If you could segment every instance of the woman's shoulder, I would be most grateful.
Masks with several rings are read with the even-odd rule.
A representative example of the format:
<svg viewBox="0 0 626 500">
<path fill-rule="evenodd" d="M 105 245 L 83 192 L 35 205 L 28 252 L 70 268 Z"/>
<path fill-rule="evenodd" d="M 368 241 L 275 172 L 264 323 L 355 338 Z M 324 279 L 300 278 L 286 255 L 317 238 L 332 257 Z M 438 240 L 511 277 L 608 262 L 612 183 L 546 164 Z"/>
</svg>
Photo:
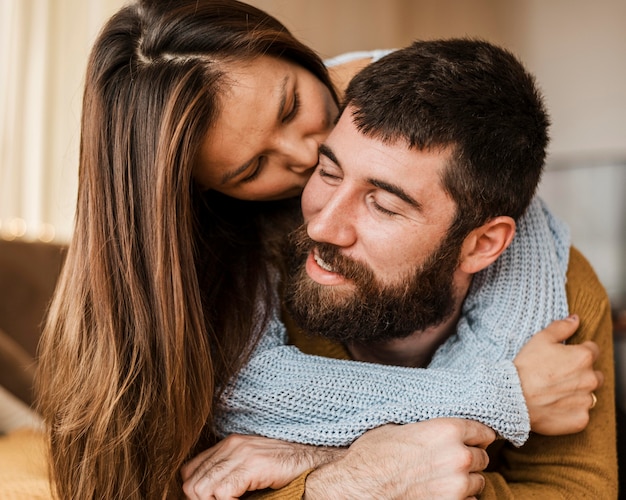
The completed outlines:
<svg viewBox="0 0 626 500">
<path fill-rule="evenodd" d="M 324 63 L 329 68 L 335 67 L 344 64 L 360 61 L 374 62 L 395 50 L 396 49 L 375 49 L 377 50 L 359 51 L 355 51 L 347 52 L 325 60 Z"/>
<path fill-rule="evenodd" d="M 352 77 L 369 64 L 376 61 L 392 51 L 391 49 L 379 49 L 381 50 L 363 51 L 357 51 L 341 54 L 330 59 L 325 60 L 331 79 L 341 99 L 345 90 Z"/>
</svg>

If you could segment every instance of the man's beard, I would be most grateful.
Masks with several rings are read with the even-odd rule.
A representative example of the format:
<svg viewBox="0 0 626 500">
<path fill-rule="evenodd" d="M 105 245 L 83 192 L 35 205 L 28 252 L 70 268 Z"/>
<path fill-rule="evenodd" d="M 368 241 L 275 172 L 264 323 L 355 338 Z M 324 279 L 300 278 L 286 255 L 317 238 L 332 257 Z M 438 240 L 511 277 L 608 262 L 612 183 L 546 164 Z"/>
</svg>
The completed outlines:
<svg viewBox="0 0 626 500">
<path fill-rule="evenodd" d="M 342 342 L 380 342 L 406 337 L 415 332 L 439 325 L 451 316 L 455 309 L 456 299 L 453 281 L 453 275 L 458 265 L 461 245 L 459 238 L 453 238 L 450 233 L 415 272 L 393 285 L 382 285 L 375 277 L 369 266 L 341 255 L 339 248 L 333 245 L 314 242 L 308 236 L 304 225 L 290 235 L 288 254 L 288 273 L 285 288 L 285 304 L 297 325 L 307 333 Z M 321 259 L 351 282 L 347 287 L 325 286 L 313 281 L 306 272 L 305 265 L 309 252 L 315 247 Z"/>
</svg>

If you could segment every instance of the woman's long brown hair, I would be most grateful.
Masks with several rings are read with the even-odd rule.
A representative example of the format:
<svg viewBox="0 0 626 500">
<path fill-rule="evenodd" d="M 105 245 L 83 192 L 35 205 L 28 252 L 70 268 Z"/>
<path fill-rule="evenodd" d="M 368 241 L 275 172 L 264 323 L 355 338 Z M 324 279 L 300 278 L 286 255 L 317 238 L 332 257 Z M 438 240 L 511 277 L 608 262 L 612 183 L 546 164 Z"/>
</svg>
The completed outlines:
<svg viewBox="0 0 626 500">
<path fill-rule="evenodd" d="M 262 306 L 257 305 L 259 292 L 270 287 L 263 242 L 267 220 L 283 211 L 283 204 L 242 202 L 196 188 L 191 176 L 198 149 L 219 112 L 219 91 L 229 82 L 222 63 L 263 54 L 284 57 L 307 68 L 332 89 L 323 62 L 273 18 L 248 5 L 231 0 L 151 0 L 123 8 L 105 26 L 93 48 L 87 70 L 82 119 L 79 183 L 75 230 L 41 342 L 38 382 L 39 407 L 49 427 L 52 477 L 57 496 L 68 499 L 181 498 L 179 468 L 189 456 L 215 442 L 212 421 L 220 391 L 244 363 L 263 324 Z"/>
</svg>

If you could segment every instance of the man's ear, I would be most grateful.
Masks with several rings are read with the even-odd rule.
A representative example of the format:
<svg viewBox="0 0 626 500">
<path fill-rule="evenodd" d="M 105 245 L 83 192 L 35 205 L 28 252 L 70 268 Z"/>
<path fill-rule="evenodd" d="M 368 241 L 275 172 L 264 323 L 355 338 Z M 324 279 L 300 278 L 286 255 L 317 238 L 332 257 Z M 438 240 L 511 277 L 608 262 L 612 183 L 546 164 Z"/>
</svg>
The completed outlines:
<svg viewBox="0 0 626 500">
<path fill-rule="evenodd" d="M 471 231 L 464 241 L 462 245 L 459 268 L 466 273 L 473 274 L 478 272 L 485 268 L 495 261 L 506 249 L 512 241 L 515 234 L 516 226 L 515 220 L 507 216 L 499 216 L 490 220 L 481 226 Z"/>
</svg>

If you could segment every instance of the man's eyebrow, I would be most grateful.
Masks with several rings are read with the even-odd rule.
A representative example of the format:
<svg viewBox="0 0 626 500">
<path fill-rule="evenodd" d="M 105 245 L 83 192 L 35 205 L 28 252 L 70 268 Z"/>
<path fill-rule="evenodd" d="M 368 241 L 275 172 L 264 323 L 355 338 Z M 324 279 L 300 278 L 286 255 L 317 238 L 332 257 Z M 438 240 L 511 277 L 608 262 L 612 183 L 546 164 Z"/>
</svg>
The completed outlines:
<svg viewBox="0 0 626 500">
<path fill-rule="evenodd" d="M 396 196 L 419 211 L 423 209 L 422 204 L 409 195 L 407 192 L 397 185 L 384 181 L 368 177 L 367 182 L 378 188 L 388 192 Z M 336 165 L 341 168 L 341 164 L 332 150 L 327 145 L 322 143 L 319 147 L 319 154 L 325 156 Z"/>
<path fill-rule="evenodd" d="M 396 196 L 419 211 L 423 210 L 422 204 L 409 195 L 408 193 L 399 186 L 380 180 L 372 178 L 368 178 L 368 182 L 378 188 L 388 192 Z"/>
<path fill-rule="evenodd" d="M 340 163 L 332 150 L 327 145 L 323 143 L 319 145 L 319 154 L 325 156 L 335 164 L 340 167 Z"/>
<path fill-rule="evenodd" d="M 277 117 L 280 122 L 284 113 L 287 100 L 287 86 L 289 79 L 289 75 L 286 75 L 283 80 L 281 84 L 280 93 L 280 98 L 278 110 Z M 222 176 L 221 181 L 221 185 L 223 185 L 247 170 L 253 162 L 255 158 L 253 158 L 242 165 L 229 172 L 225 172 Z"/>
</svg>

